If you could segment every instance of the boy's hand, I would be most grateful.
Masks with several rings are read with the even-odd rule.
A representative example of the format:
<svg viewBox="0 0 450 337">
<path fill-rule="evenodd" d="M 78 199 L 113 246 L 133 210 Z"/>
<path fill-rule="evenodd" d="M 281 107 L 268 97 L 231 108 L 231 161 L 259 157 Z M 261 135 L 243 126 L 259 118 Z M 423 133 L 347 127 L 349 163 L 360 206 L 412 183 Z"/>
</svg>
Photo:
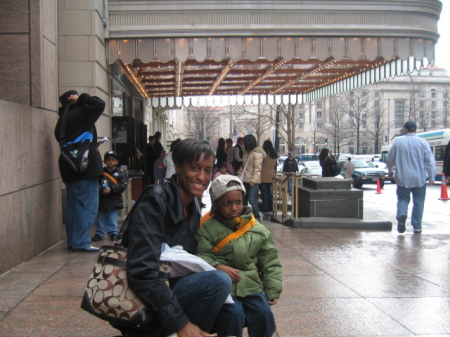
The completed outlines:
<svg viewBox="0 0 450 337">
<path fill-rule="evenodd" d="M 242 278 L 239 274 L 239 270 L 225 265 L 217 265 L 215 268 L 218 270 L 220 270 L 228 274 L 233 282 L 237 282 L 238 281 Z"/>
<path fill-rule="evenodd" d="M 111 192 L 111 188 L 106 188 L 108 189 L 103 189 L 103 194 L 110 194 Z"/>
<path fill-rule="evenodd" d="M 277 304 L 277 299 L 271 299 L 273 300 L 268 300 L 269 305 L 273 305 Z"/>
</svg>

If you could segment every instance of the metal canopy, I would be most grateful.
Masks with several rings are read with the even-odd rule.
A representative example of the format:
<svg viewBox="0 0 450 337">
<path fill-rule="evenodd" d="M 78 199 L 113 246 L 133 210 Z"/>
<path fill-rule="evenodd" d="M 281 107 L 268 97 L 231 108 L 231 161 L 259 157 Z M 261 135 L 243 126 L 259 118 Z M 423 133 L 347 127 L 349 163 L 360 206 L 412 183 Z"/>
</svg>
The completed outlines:
<svg viewBox="0 0 450 337">
<path fill-rule="evenodd" d="M 337 94 L 401 75 L 427 65 L 434 60 L 434 42 L 426 39 L 396 38 L 319 38 L 315 37 L 279 38 L 268 37 L 248 38 L 226 38 L 177 38 L 115 39 L 109 40 L 109 58 L 111 63 L 118 60 L 129 77 L 144 97 L 151 98 L 153 106 L 179 106 L 181 101 L 183 105 L 226 105 L 241 101 L 255 104 L 269 102 L 300 103 L 318 99 Z M 191 99 L 197 96 L 215 96 L 208 99 Z"/>
</svg>

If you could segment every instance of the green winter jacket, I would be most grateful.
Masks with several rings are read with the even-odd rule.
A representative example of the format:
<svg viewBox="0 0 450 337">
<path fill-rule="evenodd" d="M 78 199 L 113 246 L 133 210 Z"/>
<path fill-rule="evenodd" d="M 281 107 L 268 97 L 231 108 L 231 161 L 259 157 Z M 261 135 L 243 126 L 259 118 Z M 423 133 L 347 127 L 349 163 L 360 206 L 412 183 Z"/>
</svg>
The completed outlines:
<svg viewBox="0 0 450 337">
<path fill-rule="evenodd" d="M 197 233 L 198 247 L 197 255 L 214 267 L 220 264 L 230 266 L 239 270 L 239 273 L 242 278 L 237 282 L 233 283 L 231 291 L 231 295 L 241 297 L 256 293 L 263 292 L 268 300 L 278 299 L 282 290 L 282 271 L 276 247 L 272 236 L 269 230 L 263 225 L 257 221 L 255 225 L 247 232 L 239 238 L 231 241 L 216 254 L 211 251 L 221 240 L 236 230 L 237 226 L 234 220 L 226 220 L 217 213 L 215 216 L 206 221 Z M 241 217 L 249 221 L 252 215 L 251 209 L 247 209 Z"/>
</svg>

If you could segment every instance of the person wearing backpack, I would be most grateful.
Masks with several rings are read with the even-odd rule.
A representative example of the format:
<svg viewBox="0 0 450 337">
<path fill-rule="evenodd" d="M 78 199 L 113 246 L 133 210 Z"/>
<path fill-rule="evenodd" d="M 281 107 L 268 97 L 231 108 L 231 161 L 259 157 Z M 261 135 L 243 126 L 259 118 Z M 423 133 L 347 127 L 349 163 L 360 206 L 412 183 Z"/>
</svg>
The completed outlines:
<svg viewBox="0 0 450 337">
<path fill-rule="evenodd" d="M 68 249 L 75 252 L 99 252 L 98 248 L 92 246 L 90 231 L 94 223 L 97 213 L 99 203 L 98 182 L 103 173 L 101 156 L 98 150 L 95 123 L 104 111 L 106 103 L 98 97 L 83 93 L 79 96 L 77 91 L 71 90 L 61 95 L 59 99 L 62 106 L 58 110 L 59 117 L 55 129 L 55 137 L 59 141 L 62 129 L 63 116 L 66 114 L 65 141 L 72 142 L 85 132 L 92 132 L 93 140 L 90 145 L 88 157 L 89 164 L 84 172 L 76 172 L 60 155 L 59 166 L 61 177 L 66 186 L 67 202 L 65 213 L 65 220 Z"/>
</svg>

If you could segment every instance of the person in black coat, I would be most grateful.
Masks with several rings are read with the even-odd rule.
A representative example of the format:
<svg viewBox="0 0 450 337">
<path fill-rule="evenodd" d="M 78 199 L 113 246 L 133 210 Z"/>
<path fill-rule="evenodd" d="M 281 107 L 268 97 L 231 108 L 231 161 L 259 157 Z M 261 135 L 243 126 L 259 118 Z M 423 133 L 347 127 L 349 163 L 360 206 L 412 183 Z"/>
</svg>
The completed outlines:
<svg viewBox="0 0 450 337">
<path fill-rule="evenodd" d="M 99 202 L 98 187 L 99 176 L 103 175 L 102 163 L 97 144 L 97 132 L 95 127 L 95 123 L 104 111 L 105 106 L 105 102 L 98 97 L 92 96 L 86 93 L 80 95 L 74 90 L 70 90 L 59 97 L 61 106 L 58 112 L 59 116 L 55 129 L 55 136 L 58 141 L 60 137 L 62 119 L 66 105 L 70 105 L 67 114 L 67 119 L 65 131 L 65 138 L 68 142 L 73 141 L 83 133 L 88 132 L 92 133 L 92 140 L 88 156 L 89 163 L 87 169 L 83 172 L 79 173 L 75 171 L 64 160 L 60 155 L 59 162 L 59 166 L 62 179 L 66 186 L 67 200 L 67 204 L 65 212 L 65 219 L 68 248 L 73 251 L 82 252 L 99 252 L 98 248 L 92 247 L 91 239 L 89 233 L 96 216 Z"/>
<path fill-rule="evenodd" d="M 107 151 L 104 156 L 104 162 L 106 166 L 104 168 L 104 176 L 100 188 L 100 197 L 99 208 L 97 218 L 98 219 L 96 232 L 91 241 L 98 241 L 103 239 L 105 229 L 111 241 L 115 241 L 117 234 L 117 219 L 119 211 L 124 208 L 122 194 L 127 187 L 127 182 L 126 177 L 122 170 L 118 166 L 119 162 L 117 153 L 113 151 Z"/>
</svg>

